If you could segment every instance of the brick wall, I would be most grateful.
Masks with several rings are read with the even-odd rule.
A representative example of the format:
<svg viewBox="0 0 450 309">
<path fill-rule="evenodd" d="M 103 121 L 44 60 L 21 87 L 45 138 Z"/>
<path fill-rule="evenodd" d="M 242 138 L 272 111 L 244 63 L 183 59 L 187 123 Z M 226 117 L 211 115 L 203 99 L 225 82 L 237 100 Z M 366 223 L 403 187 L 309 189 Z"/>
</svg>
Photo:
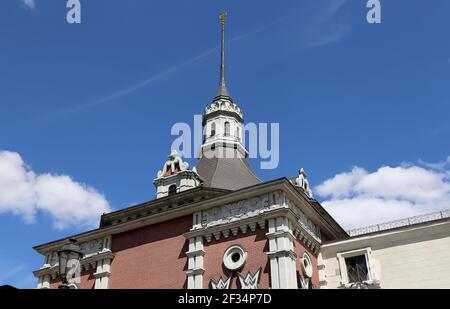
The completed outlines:
<svg viewBox="0 0 450 309">
<path fill-rule="evenodd" d="M 270 270 L 268 257 L 266 253 L 268 252 L 268 243 L 266 235 L 267 230 L 258 228 L 255 232 L 248 232 L 245 234 L 241 234 L 224 239 L 223 238 L 218 241 L 214 240 L 210 243 L 205 242 L 204 249 L 205 250 L 204 265 L 205 271 L 203 288 L 210 288 L 210 280 L 213 279 L 218 280 L 220 276 L 227 277 L 231 274 L 223 265 L 223 255 L 228 248 L 233 245 L 240 245 L 245 248 L 248 254 L 246 262 L 241 272 L 245 275 L 250 271 L 254 274 L 261 266 L 262 270 L 260 281 L 260 288 L 269 288 L 270 284 Z M 237 274 L 234 274 L 232 278 L 231 287 L 234 289 L 238 287 L 238 281 Z"/>
<path fill-rule="evenodd" d="M 141 288 L 145 289 L 158 288 L 165 288 L 170 289 L 179 288 L 186 288 L 186 280 L 187 260 L 185 253 L 188 248 L 188 244 L 183 234 L 188 231 L 192 226 L 192 215 L 138 229 L 113 236 L 112 243 L 112 251 L 116 255 L 111 265 L 111 274 L 108 288 Z"/>
<path fill-rule="evenodd" d="M 294 250 L 297 256 L 296 263 L 297 267 L 297 271 L 298 271 L 305 276 L 302 265 L 302 261 L 301 259 L 304 252 L 306 251 L 309 255 L 311 259 L 313 266 L 313 273 L 312 282 L 315 286 L 319 287 L 319 276 L 318 269 L 317 256 L 313 253 L 300 242 L 301 241 L 296 240 L 294 244 Z"/>
</svg>

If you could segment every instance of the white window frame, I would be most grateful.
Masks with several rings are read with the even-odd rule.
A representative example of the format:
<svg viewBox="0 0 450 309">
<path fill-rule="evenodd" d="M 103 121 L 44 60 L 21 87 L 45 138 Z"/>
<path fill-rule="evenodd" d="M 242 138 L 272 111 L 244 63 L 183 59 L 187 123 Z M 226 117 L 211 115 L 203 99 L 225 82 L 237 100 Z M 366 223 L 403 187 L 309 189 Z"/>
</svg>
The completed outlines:
<svg viewBox="0 0 450 309">
<path fill-rule="evenodd" d="M 338 253 L 337 256 L 341 274 L 341 284 L 344 285 L 350 284 L 349 283 L 347 267 L 345 260 L 347 258 L 363 255 L 365 255 L 368 274 L 368 278 L 367 282 L 373 280 L 371 265 L 370 256 L 371 258 L 372 251 L 370 247 L 366 247 L 366 248 L 359 249 L 345 252 Z"/>
</svg>

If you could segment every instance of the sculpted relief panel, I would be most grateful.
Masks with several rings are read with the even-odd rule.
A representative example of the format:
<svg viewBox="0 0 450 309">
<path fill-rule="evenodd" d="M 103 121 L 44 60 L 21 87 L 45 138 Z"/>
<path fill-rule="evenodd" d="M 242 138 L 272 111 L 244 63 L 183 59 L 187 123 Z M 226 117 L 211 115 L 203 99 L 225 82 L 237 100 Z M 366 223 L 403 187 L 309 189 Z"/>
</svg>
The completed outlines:
<svg viewBox="0 0 450 309">
<path fill-rule="evenodd" d="M 102 239 L 95 239 L 88 242 L 82 243 L 80 244 L 80 248 L 83 253 L 83 257 L 88 257 L 98 253 L 102 251 L 104 248 L 104 240 Z M 58 256 L 57 251 L 53 251 L 51 254 L 49 262 L 50 266 L 53 266 L 58 264 Z"/>
<path fill-rule="evenodd" d="M 240 201 L 223 206 L 213 208 L 209 210 L 203 212 L 202 221 L 202 227 L 209 227 L 223 224 L 230 223 L 244 219 L 257 216 L 263 213 L 268 210 L 269 202 L 269 196 L 267 195 L 254 198 Z"/>
<path fill-rule="evenodd" d="M 320 239 L 320 232 L 317 226 L 310 220 L 306 216 L 292 201 L 288 199 L 284 193 L 280 191 L 276 191 L 264 195 L 249 199 L 240 201 L 222 206 L 217 207 L 207 210 L 202 213 L 202 222 L 201 227 L 206 228 L 231 223 L 245 219 L 259 216 L 270 210 L 273 210 L 279 208 L 289 208 L 296 216 L 300 224 L 305 230 L 318 239 Z"/>
</svg>

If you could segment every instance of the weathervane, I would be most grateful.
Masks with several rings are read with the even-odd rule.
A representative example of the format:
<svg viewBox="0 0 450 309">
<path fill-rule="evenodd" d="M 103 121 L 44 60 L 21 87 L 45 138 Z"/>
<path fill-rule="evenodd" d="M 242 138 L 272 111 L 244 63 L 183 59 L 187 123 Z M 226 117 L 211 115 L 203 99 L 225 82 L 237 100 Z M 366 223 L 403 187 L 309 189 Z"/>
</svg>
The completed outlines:
<svg viewBox="0 0 450 309">
<path fill-rule="evenodd" d="M 222 26 L 224 26 L 228 15 L 229 14 L 225 11 L 226 12 L 222 12 L 219 16 L 220 22 Z"/>
</svg>

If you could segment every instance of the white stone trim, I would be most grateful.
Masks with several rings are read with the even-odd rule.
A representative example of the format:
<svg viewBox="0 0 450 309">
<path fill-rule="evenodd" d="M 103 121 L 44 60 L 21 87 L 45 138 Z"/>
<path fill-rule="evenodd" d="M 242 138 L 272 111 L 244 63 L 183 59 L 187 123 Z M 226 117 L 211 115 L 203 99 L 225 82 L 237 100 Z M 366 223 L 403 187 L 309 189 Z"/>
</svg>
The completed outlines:
<svg viewBox="0 0 450 309">
<path fill-rule="evenodd" d="M 187 277 L 187 289 L 203 289 L 204 259 L 204 254 L 203 237 L 198 236 L 189 239 L 189 248 L 185 255 L 188 257 L 188 270 L 186 271 Z"/>
<path fill-rule="evenodd" d="M 326 289 L 327 283 L 326 277 L 325 266 L 322 254 L 320 251 L 317 257 L 317 265 L 319 277 L 319 285 L 321 289 Z"/>
<path fill-rule="evenodd" d="M 371 252 L 371 248 L 369 247 L 365 247 L 367 248 L 363 248 L 355 250 L 344 252 L 338 253 L 337 256 L 338 261 L 341 275 L 341 283 L 344 287 L 350 283 L 348 278 L 347 267 L 345 261 L 346 258 L 354 257 L 357 256 L 364 255 L 366 260 L 366 264 L 368 272 L 368 281 L 370 281 L 374 279 L 372 273 L 370 260 Z"/>
<path fill-rule="evenodd" d="M 50 289 L 50 285 L 51 277 L 49 274 L 45 274 L 38 277 L 38 282 L 37 289 Z"/>
<path fill-rule="evenodd" d="M 235 271 L 243 267 L 247 259 L 247 252 L 242 246 L 238 245 L 233 245 L 227 249 L 224 254 L 223 259 L 223 263 L 226 268 L 231 271 Z M 235 262 L 231 259 L 234 254 L 239 254 L 239 260 Z"/>
<path fill-rule="evenodd" d="M 109 278 L 111 274 L 110 268 L 111 260 L 109 259 L 104 259 L 97 262 L 97 270 L 94 274 L 95 279 L 95 283 L 94 288 L 97 289 L 107 289 L 108 287 Z"/>
<path fill-rule="evenodd" d="M 296 270 L 296 256 L 294 250 L 294 243 L 292 235 L 292 224 L 287 217 L 278 217 L 276 218 L 272 218 L 268 220 L 269 230 L 267 234 L 269 241 L 269 251 L 268 256 L 270 261 L 271 279 L 271 289 L 297 289 Z"/>
<path fill-rule="evenodd" d="M 58 278 L 59 274 L 59 264 L 50 266 L 44 267 L 40 269 L 33 272 L 34 276 L 38 278 L 38 284 L 37 289 L 43 289 L 50 288 L 50 280 Z M 110 250 L 105 248 L 103 251 L 96 254 L 91 255 L 81 260 L 81 265 L 82 269 L 87 270 L 92 269 L 92 268 L 96 269 L 98 274 L 98 263 L 104 260 L 108 260 L 109 265 L 111 261 L 114 257 L 114 254 Z"/>
<path fill-rule="evenodd" d="M 312 260 L 309 254 L 305 251 L 304 251 L 301 256 L 300 258 L 301 264 L 305 274 L 308 278 L 312 278 L 314 272 Z M 308 265 L 305 265 L 305 261 L 306 263 Z"/>
</svg>

